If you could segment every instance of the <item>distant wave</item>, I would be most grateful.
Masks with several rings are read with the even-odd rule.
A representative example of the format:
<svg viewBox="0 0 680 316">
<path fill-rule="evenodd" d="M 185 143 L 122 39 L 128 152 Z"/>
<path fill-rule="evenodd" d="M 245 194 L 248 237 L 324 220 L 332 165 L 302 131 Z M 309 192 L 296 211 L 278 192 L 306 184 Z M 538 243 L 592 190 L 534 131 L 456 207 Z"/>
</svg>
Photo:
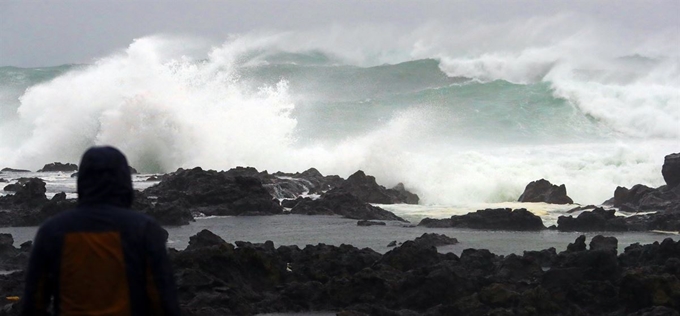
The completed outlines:
<svg viewBox="0 0 680 316">
<path fill-rule="evenodd" d="M 314 166 L 326 174 L 348 175 L 360 168 L 376 176 L 385 186 L 404 182 L 422 196 L 425 203 L 512 201 L 528 182 L 542 177 L 556 183 L 566 183 L 576 202 L 597 203 L 611 196 L 615 186 L 642 183 L 657 185 L 663 183 L 659 171 L 664 154 L 680 150 L 680 81 L 678 55 L 638 54 L 631 50 L 613 54 L 587 40 L 579 41 L 569 37 L 533 42 L 519 38 L 510 51 L 491 46 L 487 51 L 457 50 L 455 43 L 473 43 L 459 38 L 442 44 L 446 37 L 418 37 L 420 33 L 404 34 L 393 48 L 375 32 L 365 32 L 365 38 L 324 40 L 322 32 L 238 35 L 196 59 L 167 53 L 183 44 L 160 36 L 137 39 L 127 49 L 87 65 L 69 65 L 36 69 L 0 67 L 0 165 L 36 169 L 49 161 L 77 162 L 84 149 L 95 144 L 111 144 L 122 148 L 135 168 L 150 173 L 171 171 L 179 167 L 228 168 L 247 165 L 272 171 L 301 171 Z"/>
</svg>

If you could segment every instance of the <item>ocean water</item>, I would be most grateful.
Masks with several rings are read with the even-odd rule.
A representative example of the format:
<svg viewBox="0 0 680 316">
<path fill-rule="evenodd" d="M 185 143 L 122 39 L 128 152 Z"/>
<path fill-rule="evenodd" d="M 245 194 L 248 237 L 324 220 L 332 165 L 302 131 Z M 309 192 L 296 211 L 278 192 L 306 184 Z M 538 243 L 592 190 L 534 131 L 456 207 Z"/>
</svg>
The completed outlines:
<svg viewBox="0 0 680 316">
<path fill-rule="evenodd" d="M 387 188 L 400 182 L 421 197 L 421 204 L 434 210 L 465 209 L 516 201 L 528 182 L 542 178 L 567 186 L 568 193 L 578 204 L 598 204 L 611 197 L 617 186 L 662 185 L 661 168 L 665 154 L 680 152 L 680 53 L 670 45 L 678 34 L 658 34 L 646 41 L 618 38 L 613 48 L 611 34 L 600 33 L 597 28 L 574 34 L 557 27 L 552 35 L 539 28 L 529 36 L 519 36 L 538 21 L 531 21 L 521 25 L 497 25 L 491 30 L 513 33 L 500 43 L 482 45 L 482 39 L 497 38 L 481 31 L 450 33 L 435 26 L 400 34 L 378 28 L 234 35 L 222 43 L 199 52 L 185 53 L 185 47 L 193 47 L 191 39 L 153 36 L 136 39 L 124 49 L 86 64 L 36 68 L 0 67 L 0 166 L 36 170 L 53 161 L 77 163 L 86 147 L 108 143 L 124 150 L 132 166 L 144 173 L 160 173 L 193 166 L 223 170 L 239 166 L 253 166 L 260 170 L 294 172 L 314 167 L 326 175 L 335 174 L 345 177 L 361 169 Z"/>
</svg>

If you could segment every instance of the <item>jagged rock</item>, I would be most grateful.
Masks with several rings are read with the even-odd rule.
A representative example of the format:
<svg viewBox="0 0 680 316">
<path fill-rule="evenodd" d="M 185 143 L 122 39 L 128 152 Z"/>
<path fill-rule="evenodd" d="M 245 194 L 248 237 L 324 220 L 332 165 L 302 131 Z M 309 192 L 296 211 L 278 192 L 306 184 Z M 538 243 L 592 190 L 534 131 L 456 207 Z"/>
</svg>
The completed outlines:
<svg viewBox="0 0 680 316">
<path fill-rule="evenodd" d="M 232 170 L 228 172 L 205 171 L 198 167 L 190 170 L 180 169 L 174 173 L 165 176 L 161 182 L 145 190 L 146 195 L 157 197 L 158 204 L 174 204 L 179 207 L 186 207 L 189 211 L 209 215 L 264 215 L 279 214 L 283 211 L 277 200 L 272 200 L 272 197 L 264 187 L 258 178 L 237 175 L 241 173 L 251 172 L 247 170 Z"/>
<path fill-rule="evenodd" d="M 78 166 L 75 164 L 68 163 L 64 164 L 59 162 L 55 162 L 53 163 L 47 164 L 41 169 L 37 171 L 40 172 L 73 172 L 78 171 Z"/>
<path fill-rule="evenodd" d="M 406 271 L 434 264 L 444 256 L 438 253 L 435 247 L 427 246 L 423 243 L 417 243 L 413 241 L 406 241 L 401 245 L 384 254 L 378 263 L 390 266 L 401 271 Z"/>
<path fill-rule="evenodd" d="M 623 231 L 627 230 L 624 223 L 622 227 L 618 227 L 613 225 L 607 225 L 609 221 L 615 219 L 615 210 L 606 210 L 602 208 L 597 208 L 592 211 L 584 211 L 575 218 L 571 215 L 558 217 L 557 226 L 558 230 L 563 231 L 599 231 L 611 230 L 619 230 Z"/>
<path fill-rule="evenodd" d="M 614 237 L 606 237 L 601 235 L 597 235 L 591 239 L 589 246 L 591 250 L 603 250 L 617 252 L 618 244 L 618 240 Z"/>
<path fill-rule="evenodd" d="M 361 201 L 354 195 L 341 189 L 334 189 L 325 193 L 318 200 L 303 200 L 296 205 L 290 212 L 294 214 L 319 215 L 329 215 L 334 214 L 353 219 L 370 220 L 394 220 L 406 222 L 405 220 L 388 211 Z"/>
<path fill-rule="evenodd" d="M 436 227 L 452 227 L 482 229 L 505 230 L 515 230 L 519 231 L 532 230 L 540 230 L 545 229 L 541 219 L 537 216 L 525 209 L 520 209 L 512 210 L 508 208 L 504 209 L 486 209 L 458 216 L 454 215 L 449 219 L 444 219 L 440 220 L 425 218 L 417 226 Z"/>
<path fill-rule="evenodd" d="M 567 196 L 565 184 L 559 186 L 551 184 L 550 182 L 544 179 L 531 182 L 527 185 L 523 193 L 518 200 L 520 202 L 541 202 L 555 204 L 573 204 L 573 200 Z"/>
<path fill-rule="evenodd" d="M 373 221 L 365 220 L 361 220 L 357 222 L 357 226 L 386 226 L 386 224 L 385 222 Z"/>
<path fill-rule="evenodd" d="M 442 234 L 430 233 L 425 233 L 413 241 L 417 244 L 426 247 L 433 247 L 449 245 L 453 245 L 458 243 L 458 240 L 456 238 L 452 238 Z"/>
<path fill-rule="evenodd" d="M 286 173 L 278 172 L 273 174 L 273 178 L 271 178 L 266 182 L 272 185 L 267 188 L 272 188 L 275 197 L 293 199 L 304 193 L 311 194 L 318 194 L 340 186 L 344 179 L 336 175 L 324 176 L 315 168 L 311 168 L 301 173 Z"/>
<path fill-rule="evenodd" d="M 584 235 L 580 235 L 575 241 L 574 243 L 570 243 L 567 248 L 567 252 L 574 252 L 585 251 L 586 249 L 586 242 L 585 244 L 586 236 Z"/>
<path fill-rule="evenodd" d="M 419 197 L 418 195 L 408 191 L 405 187 L 403 183 L 399 182 L 396 186 L 388 191 L 393 192 L 397 193 L 395 194 L 402 203 L 411 204 L 418 204 L 419 202 Z"/>
<path fill-rule="evenodd" d="M 191 250 L 208 247 L 215 246 L 223 246 L 227 245 L 226 241 L 225 241 L 220 237 L 216 235 L 209 230 L 203 229 L 195 235 L 190 237 L 188 245 L 186 250 Z"/>
<path fill-rule="evenodd" d="M 129 168 L 130 174 L 138 174 L 138 171 L 134 168 L 130 166 L 128 166 Z"/>
<path fill-rule="evenodd" d="M 340 185 L 340 188 L 352 194 L 364 202 L 370 203 L 385 204 L 405 203 L 416 204 L 419 200 L 417 196 L 405 190 L 403 185 L 397 185 L 396 189 L 389 190 L 384 187 L 377 184 L 374 176 L 366 175 L 363 171 L 359 170 L 352 175 Z"/>
<path fill-rule="evenodd" d="M 388 243 L 387 247 L 394 247 L 398 244 L 397 243 L 396 241 L 390 241 L 392 242 Z"/>
<path fill-rule="evenodd" d="M 680 153 L 676 153 L 665 156 L 664 163 L 662 169 L 662 174 L 664 179 L 666 183 L 669 188 L 674 188 L 680 184 Z"/>
</svg>

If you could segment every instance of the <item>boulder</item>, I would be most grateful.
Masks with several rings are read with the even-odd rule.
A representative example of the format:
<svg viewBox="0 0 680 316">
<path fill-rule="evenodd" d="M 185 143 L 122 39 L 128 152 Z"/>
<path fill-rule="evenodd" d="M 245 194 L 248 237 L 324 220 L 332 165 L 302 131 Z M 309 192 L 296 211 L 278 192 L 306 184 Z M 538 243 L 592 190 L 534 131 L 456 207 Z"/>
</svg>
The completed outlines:
<svg viewBox="0 0 680 316">
<path fill-rule="evenodd" d="M 598 231 L 613 230 L 618 230 L 616 226 L 610 225 L 608 227 L 608 221 L 615 219 L 615 210 L 606 210 L 602 208 L 597 208 L 592 211 L 585 211 L 581 213 L 575 218 L 571 215 L 558 217 L 557 226 L 558 230 L 563 231 Z M 619 229 L 622 231 L 626 231 L 625 224 Z"/>
<path fill-rule="evenodd" d="M 611 251 L 617 253 L 618 241 L 615 237 L 606 237 L 601 235 L 597 235 L 591 239 L 589 246 L 591 250 L 600 250 Z"/>
<path fill-rule="evenodd" d="M 75 164 L 68 163 L 64 164 L 59 162 L 55 162 L 53 163 L 47 164 L 41 169 L 37 171 L 40 172 L 74 172 L 78 171 L 78 166 Z"/>
<path fill-rule="evenodd" d="M 424 219 L 417 226 L 436 227 L 452 227 L 497 230 L 510 230 L 523 231 L 540 230 L 545 229 L 541 219 L 537 216 L 525 209 L 519 209 L 513 210 L 507 208 L 503 209 L 486 209 L 458 216 L 454 215 L 449 219 L 440 220 Z"/>
<path fill-rule="evenodd" d="M 425 233 L 414 240 L 414 243 L 426 247 L 434 247 L 441 246 L 458 244 L 458 240 L 455 238 L 449 237 L 445 235 L 441 234 L 431 233 Z"/>
<path fill-rule="evenodd" d="M 544 179 L 531 182 L 527 185 L 523 193 L 518 200 L 520 202 L 541 202 L 555 204 L 573 204 L 573 200 L 567 196 L 566 188 L 564 184 L 559 186 L 551 184 L 550 182 Z"/>
<path fill-rule="evenodd" d="M 130 166 L 128 166 L 129 168 L 130 174 L 138 174 L 138 171 L 134 168 Z"/>
<path fill-rule="evenodd" d="M 362 201 L 368 203 L 387 204 L 404 203 L 417 204 L 419 199 L 416 195 L 406 191 L 403 185 L 397 185 L 396 189 L 389 190 L 382 186 L 376 183 L 375 177 L 367 175 L 362 171 L 360 170 L 351 175 L 339 187 L 352 194 Z"/>
<path fill-rule="evenodd" d="M 680 153 L 676 153 L 665 156 L 664 163 L 662 167 L 662 174 L 664 179 L 666 183 L 669 188 L 674 188 L 680 184 Z"/>
</svg>

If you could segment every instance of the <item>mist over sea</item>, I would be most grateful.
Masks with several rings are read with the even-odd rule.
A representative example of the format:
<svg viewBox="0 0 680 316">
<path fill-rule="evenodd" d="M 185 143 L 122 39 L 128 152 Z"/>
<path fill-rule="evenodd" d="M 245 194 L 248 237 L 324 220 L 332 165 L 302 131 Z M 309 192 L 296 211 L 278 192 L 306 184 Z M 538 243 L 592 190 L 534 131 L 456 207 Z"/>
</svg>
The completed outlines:
<svg viewBox="0 0 680 316">
<path fill-rule="evenodd" d="M 565 17 L 486 25 L 461 25 L 453 28 L 432 24 L 405 33 L 395 29 L 367 26 L 288 32 L 263 32 L 235 35 L 218 45 L 206 47 L 200 40 L 186 37 L 152 36 L 135 39 L 128 47 L 86 64 L 33 68 L 0 67 L 0 166 L 35 170 L 52 161 L 77 163 L 85 148 L 99 144 L 115 145 L 125 152 L 132 166 L 145 173 L 171 172 L 182 166 L 221 169 L 252 165 L 260 170 L 294 172 L 314 167 L 324 174 L 336 174 L 345 177 L 360 169 L 376 177 L 379 183 L 388 187 L 400 182 L 421 196 L 421 204 L 434 205 L 515 202 L 528 182 L 542 178 L 565 186 L 576 204 L 597 204 L 612 196 L 615 188 L 640 183 L 655 187 L 664 183 L 660 171 L 665 154 L 680 151 L 680 58 L 677 33 L 660 33 L 634 37 L 618 35 L 609 29 L 587 24 L 576 33 L 560 26 L 571 17 Z"/>
</svg>

